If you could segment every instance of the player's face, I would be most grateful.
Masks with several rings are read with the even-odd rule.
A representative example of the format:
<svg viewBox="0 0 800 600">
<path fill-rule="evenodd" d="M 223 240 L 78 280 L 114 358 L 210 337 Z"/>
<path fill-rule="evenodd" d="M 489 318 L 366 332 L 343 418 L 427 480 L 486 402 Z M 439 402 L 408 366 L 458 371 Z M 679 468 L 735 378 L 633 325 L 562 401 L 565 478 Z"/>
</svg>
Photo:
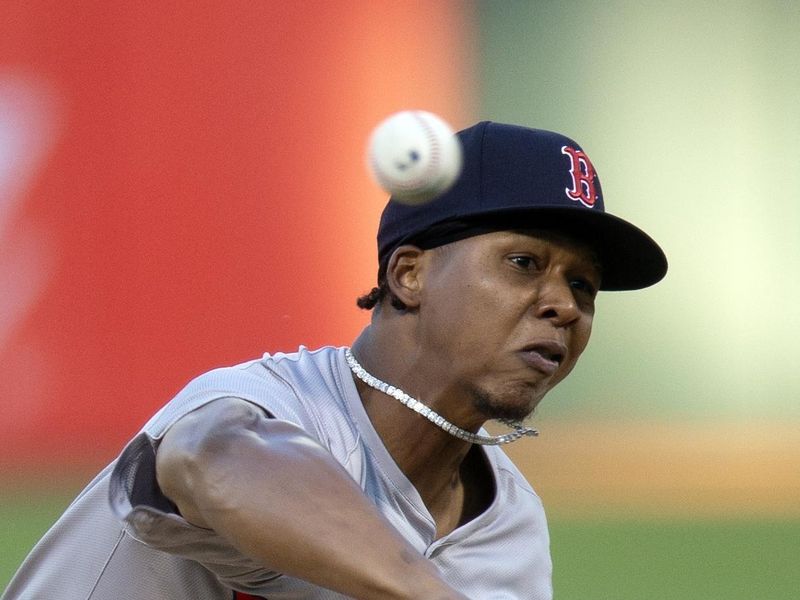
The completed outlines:
<svg viewBox="0 0 800 600">
<path fill-rule="evenodd" d="M 442 385 L 454 386 L 459 395 L 471 398 L 471 411 L 489 418 L 521 419 L 531 413 L 546 393 L 570 372 L 588 343 L 592 325 L 596 293 L 600 284 L 600 269 L 594 254 L 588 247 L 552 233 L 505 231 L 476 236 L 450 244 L 430 253 L 426 265 L 419 312 L 420 338 L 426 355 L 436 362 L 435 372 L 451 374 Z M 462 420 L 469 420 L 469 414 L 462 414 Z"/>
</svg>

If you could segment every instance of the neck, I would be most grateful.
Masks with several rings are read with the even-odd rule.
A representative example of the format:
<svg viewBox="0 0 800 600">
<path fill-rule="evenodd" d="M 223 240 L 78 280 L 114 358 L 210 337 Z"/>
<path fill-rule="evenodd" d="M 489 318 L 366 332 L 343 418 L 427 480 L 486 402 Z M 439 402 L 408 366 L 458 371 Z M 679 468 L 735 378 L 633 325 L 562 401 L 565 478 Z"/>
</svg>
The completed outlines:
<svg viewBox="0 0 800 600">
<path fill-rule="evenodd" d="M 450 434 L 400 402 L 354 376 L 354 380 L 366 412 L 392 458 L 417 490 L 437 525 L 437 537 L 441 537 L 481 513 L 491 503 L 494 493 L 494 483 L 482 451 L 472 444 Z M 353 345 L 353 354 L 366 370 L 376 377 L 403 389 L 436 390 L 442 386 L 425 386 L 424 371 L 414 357 L 415 344 L 405 345 L 402 335 L 380 336 L 371 325 L 362 333 Z M 430 407 L 437 411 L 442 409 L 446 394 L 432 394 L 425 399 L 431 399 Z M 477 430 L 484 421 L 478 420 L 473 429 Z"/>
<path fill-rule="evenodd" d="M 357 388 L 368 416 L 387 449 L 403 471 L 415 485 L 432 477 L 439 482 L 448 481 L 457 473 L 462 461 L 469 451 L 471 444 L 444 431 L 415 411 L 410 409 L 399 401 L 355 378 Z M 381 336 L 373 327 L 368 327 L 353 344 L 353 353 L 366 371 L 379 379 L 404 390 L 424 390 L 425 386 L 420 381 L 420 373 L 413 354 L 396 351 L 405 347 L 402 337 L 391 335 L 392 343 L 382 343 Z M 426 394 L 426 405 L 437 412 L 442 409 L 436 403 L 437 398 Z M 476 430 L 481 423 L 471 428 Z"/>
<path fill-rule="evenodd" d="M 489 436 L 466 430 L 452 423 L 430 407 L 414 398 L 398 387 L 389 384 L 377 378 L 364 369 L 355 357 L 351 350 L 347 349 L 345 353 L 346 360 L 354 375 L 368 386 L 381 392 L 393 398 L 410 410 L 415 412 L 452 436 L 472 444 L 487 445 L 495 445 L 508 443 L 526 435 L 537 435 L 537 432 L 515 423 L 509 423 L 515 430 L 505 435 L 495 436 Z"/>
</svg>

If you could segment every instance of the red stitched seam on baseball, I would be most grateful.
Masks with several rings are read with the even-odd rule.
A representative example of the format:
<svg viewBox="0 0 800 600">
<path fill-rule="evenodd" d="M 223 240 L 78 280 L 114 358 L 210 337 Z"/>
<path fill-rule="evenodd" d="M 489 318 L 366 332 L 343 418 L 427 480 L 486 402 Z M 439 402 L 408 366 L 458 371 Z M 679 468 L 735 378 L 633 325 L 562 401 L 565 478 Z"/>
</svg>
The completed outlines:
<svg viewBox="0 0 800 600">
<path fill-rule="evenodd" d="M 430 159 L 426 168 L 418 177 L 410 181 L 400 181 L 381 171 L 377 168 L 377 162 L 375 157 L 372 158 L 374 171 L 380 174 L 381 178 L 390 186 L 401 191 L 405 191 L 419 188 L 423 189 L 431 186 L 435 182 L 431 180 L 441 160 L 441 148 L 433 130 L 425 119 L 419 113 L 415 112 L 411 114 L 417 122 L 421 125 L 424 133 L 428 141 L 430 150 Z"/>
</svg>

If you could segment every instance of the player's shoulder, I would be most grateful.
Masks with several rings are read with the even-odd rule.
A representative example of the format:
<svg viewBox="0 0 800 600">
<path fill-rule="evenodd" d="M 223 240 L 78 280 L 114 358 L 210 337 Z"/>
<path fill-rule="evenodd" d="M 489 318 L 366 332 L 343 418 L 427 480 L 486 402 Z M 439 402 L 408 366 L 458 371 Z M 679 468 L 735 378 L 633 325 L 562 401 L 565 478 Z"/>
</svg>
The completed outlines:
<svg viewBox="0 0 800 600">
<path fill-rule="evenodd" d="M 338 349 L 333 347 L 324 347 L 314 350 L 310 350 L 301 345 L 297 351 L 289 352 L 264 353 L 261 357 L 229 366 L 214 368 L 195 377 L 179 392 L 178 396 L 189 396 L 211 390 L 234 391 L 237 395 L 244 394 L 246 399 L 248 395 L 262 393 L 265 389 L 271 390 L 309 385 L 313 385 L 316 381 L 328 379 L 336 370 Z"/>
<path fill-rule="evenodd" d="M 285 372 L 308 376 L 316 375 L 324 376 L 331 371 L 335 371 L 340 361 L 345 348 L 326 346 L 314 349 L 301 345 L 296 351 L 288 352 L 265 353 L 259 360 L 246 362 L 236 366 L 234 368 L 246 370 L 253 370 L 260 367 L 276 374 Z"/>
<path fill-rule="evenodd" d="M 314 420 L 309 414 L 309 404 L 307 400 L 319 386 L 318 382 L 325 379 L 325 359 L 330 363 L 334 349 L 322 349 L 312 352 L 302 347 L 296 352 L 290 353 L 266 354 L 259 358 L 229 366 L 212 369 L 193 378 L 168 402 L 153 416 L 142 430 L 157 439 L 179 419 L 208 404 L 227 397 L 241 399 L 258 406 L 276 418 L 287 420 L 301 426 L 310 426 Z"/>
<path fill-rule="evenodd" d="M 277 380 L 290 389 L 299 402 L 311 405 L 315 410 L 334 409 L 333 404 L 343 409 L 343 399 L 349 387 L 345 384 L 345 376 L 349 374 L 344 358 L 344 348 L 327 346 L 311 350 L 302 345 L 296 352 L 288 353 L 265 354 L 257 363 L 247 364 L 241 367 L 260 376 Z"/>
</svg>

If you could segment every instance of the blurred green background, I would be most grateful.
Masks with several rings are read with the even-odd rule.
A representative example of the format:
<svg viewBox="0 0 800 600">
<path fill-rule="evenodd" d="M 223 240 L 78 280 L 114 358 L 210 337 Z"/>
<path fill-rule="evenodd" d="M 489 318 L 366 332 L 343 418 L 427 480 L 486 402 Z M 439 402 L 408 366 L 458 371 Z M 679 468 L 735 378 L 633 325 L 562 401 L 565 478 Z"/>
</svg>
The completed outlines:
<svg viewBox="0 0 800 600">
<path fill-rule="evenodd" d="M 594 339 L 579 368 L 585 376 L 569 378 L 541 409 L 549 417 L 567 418 L 592 413 L 666 419 L 765 418 L 800 421 L 800 373 L 793 357 L 800 329 L 800 277 L 800 176 L 795 148 L 800 137 L 800 4 L 793 2 L 632 2 L 521 2 L 477 2 L 483 52 L 480 76 L 483 116 L 563 131 L 584 145 L 600 175 L 609 211 L 634 221 L 663 245 L 671 264 L 665 282 L 643 292 L 601 295 Z"/>
<path fill-rule="evenodd" d="M 518 1 L 476 2 L 482 53 L 480 71 L 482 118 L 524 123 L 573 135 L 589 154 L 602 180 L 607 209 L 632 221 L 659 240 L 670 260 L 670 273 L 662 283 L 646 291 L 600 295 L 593 340 L 575 372 L 543 402 L 536 419 L 544 433 L 537 448 L 513 449 L 519 463 L 538 451 L 543 455 L 527 464 L 527 472 L 550 511 L 557 600 L 660 598 L 787 600 L 800 597 L 800 372 L 794 356 L 800 329 L 800 174 L 795 153 L 800 136 L 800 2 Z"/>
<path fill-rule="evenodd" d="M 795 153 L 800 134 L 800 3 L 790 2 L 497 1 L 459 3 L 475 17 L 478 118 L 527 124 L 572 135 L 587 151 L 600 175 L 609 211 L 631 220 L 660 241 L 670 260 L 670 272 L 663 283 L 642 292 L 606 294 L 599 301 L 594 338 L 575 374 L 547 398 L 535 418 L 543 437 L 513 450 L 549 510 L 557 600 L 690 598 L 694 599 L 788 600 L 800 597 L 800 375 L 793 356 L 800 331 L 800 174 Z M 91 475 L 88 471 L 62 485 L 37 485 L 0 494 L 0 585 L 4 585 L 23 556 Z"/>
</svg>

